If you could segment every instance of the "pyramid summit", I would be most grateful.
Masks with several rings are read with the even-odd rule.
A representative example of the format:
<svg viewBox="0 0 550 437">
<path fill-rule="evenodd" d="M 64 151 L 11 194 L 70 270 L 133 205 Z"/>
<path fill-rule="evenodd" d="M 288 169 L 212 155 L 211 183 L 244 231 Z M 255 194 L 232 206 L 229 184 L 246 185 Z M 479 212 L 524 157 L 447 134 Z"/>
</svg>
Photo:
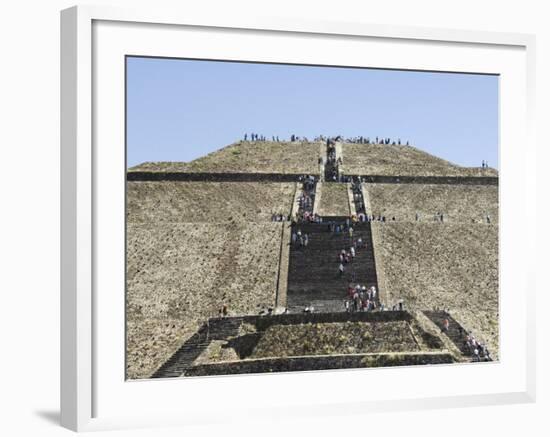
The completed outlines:
<svg viewBox="0 0 550 437">
<path fill-rule="evenodd" d="M 211 173 L 248 173 L 271 174 L 315 174 L 319 172 L 319 159 L 326 159 L 326 141 L 239 141 L 189 162 L 146 162 L 130 168 L 128 172 L 152 172 Z M 342 158 L 341 173 L 356 176 L 376 175 L 385 176 L 432 176 L 494 177 L 499 174 L 495 169 L 478 167 L 465 167 L 457 165 L 412 146 L 399 144 L 392 144 L 345 142 L 338 142 L 337 146 Z"/>
</svg>

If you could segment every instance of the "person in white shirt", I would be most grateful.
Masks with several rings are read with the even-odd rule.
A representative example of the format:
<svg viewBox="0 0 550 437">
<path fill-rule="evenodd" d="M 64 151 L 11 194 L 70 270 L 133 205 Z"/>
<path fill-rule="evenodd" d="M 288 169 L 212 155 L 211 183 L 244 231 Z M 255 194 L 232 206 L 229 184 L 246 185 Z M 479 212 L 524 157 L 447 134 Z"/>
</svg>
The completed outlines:
<svg viewBox="0 0 550 437">
<path fill-rule="evenodd" d="M 345 268 L 344 267 L 343 263 L 340 263 L 339 268 L 339 272 L 340 276 L 343 276 Z"/>
</svg>

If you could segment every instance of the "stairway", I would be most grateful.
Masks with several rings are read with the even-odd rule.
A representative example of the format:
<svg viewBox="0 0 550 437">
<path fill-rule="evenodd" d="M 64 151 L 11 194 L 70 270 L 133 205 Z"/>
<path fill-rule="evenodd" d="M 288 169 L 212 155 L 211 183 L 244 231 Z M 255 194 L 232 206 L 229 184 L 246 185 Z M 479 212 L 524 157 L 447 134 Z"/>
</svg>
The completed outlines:
<svg viewBox="0 0 550 437">
<path fill-rule="evenodd" d="M 313 212 L 315 201 L 316 194 L 317 180 L 313 177 L 307 176 L 302 182 L 302 193 L 299 201 L 298 216 L 303 218 L 306 213 L 311 216 Z"/>
<path fill-rule="evenodd" d="M 338 164 L 336 158 L 335 142 L 327 139 L 327 154 L 326 152 L 327 160 L 324 167 L 325 173 L 324 180 L 328 182 L 335 182 L 339 180 Z"/>
<path fill-rule="evenodd" d="M 303 234 L 308 234 L 309 240 L 307 247 L 303 247 L 298 244 L 291 245 L 290 252 L 287 298 L 287 307 L 289 312 L 300 312 L 307 306 L 313 306 L 315 312 L 340 312 L 345 310 L 344 302 L 347 298 L 347 287 L 350 282 L 360 283 L 368 288 L 373 285 L 378 288 L 372 242 L 370 223 L 359 223 L 354 226 L 353 239 L 362 238 L 367 247 L 357 249 L 355 259 L 352 263 L 345 265 L 346 269 L 344 275 L 340 278 L 338 255 L 342 249 L 350 250 L 350 240 L 347 231 L 336 234 L 328 231 L 328 221 L 336 218 L 325 217 L 322 224 L 303 224 L 293 225 L 293 231 L 301 230 Z M 355 272 L 355 282 L 353 280 L 352 270 Z"/>
<path fill-rule="evenodd" d="M 182 376 L 184 372 L 192 366 L 194 362 L 208 346 L 212 340 L 225 340 L 239 335 L 239 329 L 243 321 L 243 317 L 213 318 L 207 322 L 174 353 L 150 378 L 158 378 L 177 377 Z"/>
<path fill-rule="evenodd" d="M 208 338 L 206 325 L 203 325 L 200 329 L 181 346 L 150 378 L 158 378 L 177 377 L 182 376 L 183 372 L 189 368 L 197 357 L 204 351 L 210 342 Z"/>
<path fill-rule="evenodd" d="M 361 183 L 357 182 L 359 181 L 354 181 L 351 186 L 356 214 L 366 214 L 365 205 L 363 195 L 361 188 Z"/>
<path fill-rule="evenodd" d="M 470 350 L 465 341 L 467 333 L 458 322 L 445 311 L 422 311 L 436 326 L 440 328 L 445 335 L 454 343 L 464 356 L 470 357 L 472 355 Z M 447 332 L 443 330 L 445 318 L 449 320 L 449 328 Z"/>
</svg>

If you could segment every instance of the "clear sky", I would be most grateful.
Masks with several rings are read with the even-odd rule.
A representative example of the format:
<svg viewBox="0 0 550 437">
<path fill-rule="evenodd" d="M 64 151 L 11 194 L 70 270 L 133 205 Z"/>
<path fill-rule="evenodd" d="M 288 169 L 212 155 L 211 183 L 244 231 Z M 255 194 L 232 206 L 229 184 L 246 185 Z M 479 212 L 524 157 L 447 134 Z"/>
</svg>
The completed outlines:
<svg viewBox="0 0 550 437">
<path fill-rule="evenodd" d="M 488 160 L 490 167 L 498 167 L 498 76 L 401 71 L 185 60 L 131 57 L 127 59 L 127 145 L 128 167 L 147 161 L 189 161 L 241 139 L 246 131 L 288 139 L 292 133 L 312 139 L 319 134 L 332 135 L 399 138 L 435 155 L 464 166 L 480 166 L 482 160 Z"/>
</svg>

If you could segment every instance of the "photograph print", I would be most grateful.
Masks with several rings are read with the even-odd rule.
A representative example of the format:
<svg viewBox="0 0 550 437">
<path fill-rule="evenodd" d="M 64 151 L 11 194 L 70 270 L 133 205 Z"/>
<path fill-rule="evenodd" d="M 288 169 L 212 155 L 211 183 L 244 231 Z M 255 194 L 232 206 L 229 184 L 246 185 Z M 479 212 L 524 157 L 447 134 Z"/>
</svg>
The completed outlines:
<svg viewBox="0 0 550 437">
<path fill-rule="evenodd" d="M 499 166 L 498 75 L 437 72 L 127 56 L 126 61 L 126 372 L 127 380 L 279 372 L 424 365 L 485 365 L 499 360 Z"/>
</svg>

